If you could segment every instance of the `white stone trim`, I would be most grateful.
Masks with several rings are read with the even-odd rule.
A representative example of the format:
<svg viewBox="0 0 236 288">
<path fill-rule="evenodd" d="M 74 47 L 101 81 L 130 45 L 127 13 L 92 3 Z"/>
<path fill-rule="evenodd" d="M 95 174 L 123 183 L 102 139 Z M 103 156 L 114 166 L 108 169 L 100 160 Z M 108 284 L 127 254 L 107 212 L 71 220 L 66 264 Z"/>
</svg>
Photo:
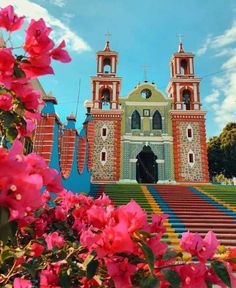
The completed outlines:
<svg viewBox="0 0 236 288">
<path fill-rule="evenodd" d="M 156 159 L 156 163 L 160 164 L 164 164 L 165 162 L 165 160 L 163 159 Z"/>
<path fill-rule="evenodd" d="M 109 130 L 107 126 L 107 125 L 104 124 L 101 128 L 100 131 L 101 137 L 104 142 L 106 140 L 108 136 Z M 103 129 L 106 129 L 106 136 L 103 136 Z"/>
<path fill-rule="evenodd" d="M 189 123 L 186 129 L 186 136 L 189 142 L 191 142 L 193 139 L 193 129 L 191 125 Z M 188 135 L 188 130 L 191 129 L 191 133 L 192 135 L 190 138 Z"/>
<path fill-rule="evenodd" d="M 128 101 L 124 102 L 124 105 L 131 106 L 152 106 L 150 107 L 157 106 L 168 106 L 168 102 L 137 102 Z"/>
<path fill-rule="evenodd" d="M 180 72 L 180 65 L 179 58 L 176 58 L 177 72 L 178 75 Z"/>
<path fill-rule="evenodd" d="M 193 74 L 193 58 L 190 58 L 190 74 Z"/>
<path fill-rule="evenodd" d="M 102 58 L 100 55 L 98 60 L 99 64 L 99 73 L 102 73 Z"/>
<path fill-rule="evenodd" d="M 197 100 L 197 87 L 196 83 L 193 83 L 193 87 L 194 97 L 194 102 L 197 102 L 198 98 Z"/>
<path fill-rule="evenodd" d="M 96 100 L 99 100 L 99 82 L 96 82 L 96 86 L 95 97 Z"/>
<path fill-rule="evenodd" d="M 188 153 L 188 157 L 187 155 L 188 159 L 187 160 L 189 166 L 190 166 L 192 169 L 195 164 L 195 156 L 194 152 L 190 149 Z M 193 163 L 189 162 L 189 155 L 192 154 L 193 156 L 193 162 L 191 162 Z"/>
<path fill-rule="evenodd" d="M 112 63 L 111 72 L 114 73 L 115 73 L 115 57 L 112 57 Z"/>
<path fill-rule="evenodd" d="M 105 147 L 104 146 L 100 153 L 100 161 L 103 166 L 106 164 L 108 156 L 107 158 L 107 152 Z M 105 161 L 102 160 L 102 153 L 104 153 L 105 151 Z"/>
<path fill-rule="evenodd" d="M 178 82 L 176 85 L 177 102 L 180 102 L 180 86 Z"/>
<path fill-rule="evenodd" d="M 113 101 L 116 101 L 116 83 L 118 82 L 113 82 L 112 88 L 113 92 Z"/>
<path fill-rule="evenodd" d="M 173 137 L 171 136 L 137 136 L 123 135 L 123 138 L 121 139 L 126 140 L 140 141 L 143 142 L 145 140 L 149 142 L 151 141 L 155 141 L 155 143 L 158 142 L 169 141 L 173 141 Z"/>
</svg>

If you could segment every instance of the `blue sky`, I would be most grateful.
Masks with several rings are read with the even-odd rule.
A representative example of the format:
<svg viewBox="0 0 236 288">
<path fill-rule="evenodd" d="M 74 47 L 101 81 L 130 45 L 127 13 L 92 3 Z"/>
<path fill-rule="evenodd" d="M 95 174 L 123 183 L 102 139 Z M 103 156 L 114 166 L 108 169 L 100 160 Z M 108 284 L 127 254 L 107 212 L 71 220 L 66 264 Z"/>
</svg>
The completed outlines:
<svg viewBox="0 0 236 288">
<path fill-rule="evenodd" d="M 206 124 L 208 137 L 218 134 L 228 121 L 236 121 L 236 2 L 232 0 L 144 0 L 14 0 L 0 0 L 0 5 L 3 7 L 10 4 L 14 5 L 18 14 L 36 19 L 43 17 L 54 30 L 53 37 L 57 44 L 63 37 L 68 45 L 68 50 L 73 60 L 70 64 L 54 63 L 55 76 L 41 77 L 40 80 L 46 92 L 50 91 L 58 100 L 57 112 L 63 123 L 69 113 L 75 112 L 80 78 L 81 82 L 77 128 L 81 128 L 84 117 L 85 110 L 83 106 L 84 101 L 91 98 L 90 76 L 95 75 L 96 71 L 96 51 L 103 49 L 105 42 L 105 35 L 108 30 L 112 35 L 110 40 L 112 49 L 119 52 L 118 76 L 123 77 L 121 96 L 126 96 L 138 82 L 143 81 L 143 64 L 148 65 L 148 80 L 156 83 L 158 88 L 165 93 L 169 78 L 169 60 L 178 47 L 177 33 L 183 34 L 184 51 L 195 53 L 195 73 L 202 78 L 200 89 L 201 93 L 202 109 L 207 111 Z"/>
</svg>

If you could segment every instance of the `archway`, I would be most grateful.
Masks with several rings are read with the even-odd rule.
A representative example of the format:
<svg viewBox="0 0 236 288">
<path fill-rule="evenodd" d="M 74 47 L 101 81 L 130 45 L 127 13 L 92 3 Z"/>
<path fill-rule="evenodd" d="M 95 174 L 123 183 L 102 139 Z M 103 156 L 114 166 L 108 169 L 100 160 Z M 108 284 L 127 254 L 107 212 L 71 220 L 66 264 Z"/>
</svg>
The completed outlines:
<svg viewBox="0 0 236 288">
<path fill-rule="evenodd" d="M 158 180 L 158 165 L 156 162 L 157 157 L 153 152 L 150 146 L 144 146 L 141 152 L 137 155 L 136 170 L 136 179 L 138 183 L 156 183 Z"/>
</svg>

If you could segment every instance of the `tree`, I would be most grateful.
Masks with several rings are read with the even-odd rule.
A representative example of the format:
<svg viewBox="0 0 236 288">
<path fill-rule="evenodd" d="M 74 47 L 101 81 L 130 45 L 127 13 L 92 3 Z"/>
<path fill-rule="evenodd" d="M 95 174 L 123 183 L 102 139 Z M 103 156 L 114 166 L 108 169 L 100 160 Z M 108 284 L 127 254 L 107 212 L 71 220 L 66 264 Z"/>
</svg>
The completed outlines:
<svg viewBox="0 0 236 288">
<path fill-rule="evenodd" d="M 229 178 L 236 176 L 236 123 L 228 123 L 220 135 L 221 147 L 222 152 L 223 150 L 223 160 L 225 168 L 225 176 Z"/>
<path fill-rule="evenodd" d="M 223 153 L 221 149 L 221 145 L 220 138 L 216 136 L 215 136 L 211 138 L 207 144 L 208 153 L 209 169 L 210 177 L 211 179 L 217 175 L 222 173 L 223 174 L 225 173 L 224 169 L 223 160 L 222 162 L 223 157 Z"/>
<path fill-rule="evenodd" d="M 222 131 L 219 136 L 215 136 L 211 138 L 207 144 L 208 152 L 209 168 L 210 176 L 211 178 L 217 175 L 222 173 L 225 177 L 230 178 L 236 176 L 236 123 L 228 123 Z"/>
</svg>

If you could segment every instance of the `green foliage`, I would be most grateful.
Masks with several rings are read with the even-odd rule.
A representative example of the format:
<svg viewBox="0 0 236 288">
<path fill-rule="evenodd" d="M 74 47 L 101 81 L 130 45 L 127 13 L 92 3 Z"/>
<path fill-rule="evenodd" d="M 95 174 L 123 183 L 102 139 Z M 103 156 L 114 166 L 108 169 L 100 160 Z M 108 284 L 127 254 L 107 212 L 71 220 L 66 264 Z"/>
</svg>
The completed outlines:
<svg viewBox="0 0 236 288">
<path fill-rule="evenodd" d="M 215 136 L 210 139 L 207 145 L 208 149 L 209 170 L 211 178 L 219 174 L 223 174 L 225 177 L 230 178 L 236 176 L 236 123 L 228 123 L 223 130 L 219 136 Z"/>
<path fill-rule="evenodd" d="M 151 248 L 146 244 L 144 243 L 146 242 L 140 242 L 139 244 L 144 253 L 145 257 L 146 260 L 149 266 L 150 271 L 152 272 L 154 268 L 155 257 Z"/>
<path fill-rule="evenodd" d="M 226 267 L 224 263 L 220 261 L 213 261 L 212 264 L 211 263 L 213 269 L 216 274 L 222 281 L 224 283 L 229 287 L 231 288 L 232 287 L 230 277 Z"/>
<path fill-rule="evenodd" d="M 174 270 L 167 268 L 162 270 L 162 273 L 167 281 L 170 283 L 172 288 L 179 288 L 180 286 L 180 279 L 181 281 L 179 274 Z"/>
</svg>

